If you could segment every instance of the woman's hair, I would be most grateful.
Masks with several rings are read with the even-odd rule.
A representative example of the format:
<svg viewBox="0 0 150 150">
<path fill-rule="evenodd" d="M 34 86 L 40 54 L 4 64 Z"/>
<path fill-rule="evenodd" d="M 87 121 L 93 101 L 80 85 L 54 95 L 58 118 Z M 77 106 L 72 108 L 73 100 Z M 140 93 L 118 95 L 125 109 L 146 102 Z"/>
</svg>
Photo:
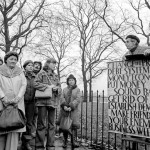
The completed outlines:
<svg viewBox="0 0 150 150">
<path fill-rule="evenodd" d="M 43 69 L 44 71 L 48 71 L 49 69 L 49 63 L 46 61 L 43 67 Z"/>
<path fill-rule="evenodd" d="M 10 51 L 9 52 L 8 51 L 4 57 L 4 62 L 6 63 L 8 62 L 6 62 L 9 57 L 11 56 L 15 56 L 17 59 L 18 62 L 18 57 L 19 57 L 17 53 L 18 52 Z"/>
<path fill-rule="evenodd" d="M 45 71 L 48 71 L 50 69 L 49 66 L 50 63 L 56 63 L 56 60 L 54 58 L 51 58 L 47 59 L 43 67 L 44 72 Z"/>
</svg>

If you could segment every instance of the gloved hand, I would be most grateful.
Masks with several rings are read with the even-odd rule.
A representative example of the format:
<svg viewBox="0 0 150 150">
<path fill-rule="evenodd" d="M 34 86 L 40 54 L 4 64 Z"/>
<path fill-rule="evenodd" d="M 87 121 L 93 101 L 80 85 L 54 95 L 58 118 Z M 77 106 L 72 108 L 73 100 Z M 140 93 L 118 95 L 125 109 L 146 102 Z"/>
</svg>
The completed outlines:
<svg viewBox="0 0 150 150">
<path fill-rule="evenodd" d="M 5 106 L 9 105 L 8 98 L 6 96 L 2 98 L 3 105 Z"/>
<path fill-rule="evenodd" d="M 67 111 L 71 111 L 71 108 L 66 106 L 64 106 L 64 110 Z"/>
</svg>

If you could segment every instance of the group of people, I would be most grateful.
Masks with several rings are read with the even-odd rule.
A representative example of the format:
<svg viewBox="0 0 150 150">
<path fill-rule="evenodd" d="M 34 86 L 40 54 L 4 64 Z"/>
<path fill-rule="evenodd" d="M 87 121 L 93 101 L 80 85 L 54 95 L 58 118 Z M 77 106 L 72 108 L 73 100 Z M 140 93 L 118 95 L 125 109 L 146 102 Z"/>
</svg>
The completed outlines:
<svg viewBox="0 0 150 150">
<path fill-rule="evenodd" d="M 79 104 L 81 101 L 81 95 L 80 90 L 77 86 L 77 80 L 72 74 L 67 77 L 66 82 L 67 86 L 62 91 L 60 82 L 58 77 L 55 72 L 56 66 L 56 59 L 52 58 L 47 59 L 43 67 L 41 62 L 37 61 L 28 60 L 23 63 L 23 68 L 18 67 L 17 64 L 19 57 L 16 52 L 10 51 L 4 55 L 4 60 L 0 58 L 0 111 L 6 107 L 10 105 L 17 104 L 18 108 L 22 110 L 27 118 L 27 122 L 25 127 L 17 130 L 9 131 L 0 131 L 0 150 L 17 150 L 18 142 L 21 134 L 22 145 L 22 149 L 27 150 L 33 150 L 29 142 L 35 137 L 35 144 L 36 150 L 44 150 L 46 146 L 46 150 L 51 150 L 55 149 L 55 118 L 55 113 L 58 106 L 60 106 L 60 113 L 57 122 L 58 125 L 60 125 L 61 119 L 65 116 L 70 115 L 71 120 L 72 118 L 71 132 L 64 131 L 63 134 L 64 139 L 63 146 L 65 148 L 67 147 L 68 135 L 70 134 L 72 138 L 71 142 L 74 147 L 78 147 L 78 144 L 73 140 L 77 130 L 80 128 L 78 109 Z M 150 51 L 149 47 L 143 47 L 139 46 L 140 41 L 138 37 L 134 35 L 128 35 L 126 38 L 126 46 L 128 51 L 123 57 L 125 60 L 127 55 L 133 55 L 140 54 L 149 55 Z M 52 93 L 52 97 L 48 98 L 39 98 L 35 97 L 36 90 L 44 91 L 53 84 Z"/>
<path fill-rule="evenodd" d="M 45 63 L 43 67 L 41 62 L 37 61 L 28 60 L 23 63 L 23 68 L 18 67 L 17 63 L 19 58 L 18 53 L 11 51 L 5 54 L 4 59 L 0 59 L 1 64 L 0 67 L 0 111 L 4 109 L 4 107 L 11 105 L 17 104 L 18 108 L 22 110 L 27 119 L 26 126 L 23 128 L 11 131 L 0 131 L 0 150 L 17 150 L 19 139 L 23 140 L 22 141 L 22 149 L 27 150 L 32 150 L 31 142 L 35 137 L 35 144 L 36 150 L 54 150 L 55 148 L 55 127 L 56 121 L 59 126 L 61 118 L 69 114 L 71 119 L 72 119 L 71 132 L 62 131 L 63 133 L 63 148 L 67 147 L 68 135 L 72 136 L 72 146 L 77 147 L 79 146 L 74 137 L 76 132 L 80 127 L 79 120 L 78 107 L 81 100 L 81 95 L 80 90 L 77 86 L 77 82 L 76 78 L 71 73 L 66 80 L 67 85 L 66 88 L 62 89 L 59 79 L 56 73 L 54 72 L 56 68 L 56 60 L 53 58 L 48 58 Z M 53 84 L 52 93 L 52 97 L 49 98 L 45 97 L 40 98 L 35 96 L 36 90 L 44 91 Z M 60 113 L 57 121 L 55 120 L 55 116 L 56 110 L 60 105 Z"/>
</svg>

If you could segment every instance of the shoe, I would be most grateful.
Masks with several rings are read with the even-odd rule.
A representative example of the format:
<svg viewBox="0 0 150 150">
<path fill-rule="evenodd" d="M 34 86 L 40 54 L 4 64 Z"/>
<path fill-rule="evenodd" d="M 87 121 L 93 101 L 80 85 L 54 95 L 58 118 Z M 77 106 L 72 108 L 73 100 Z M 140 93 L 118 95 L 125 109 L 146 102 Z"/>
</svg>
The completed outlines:
<svg viewBox="0 0 150 150">
<path fill-rule="evenodd" d="M 50 147 L 46 148 L 46 150 L 55 150 L 55 146 Z"/>
<path fill-rule="evenodd" d="M 79 143 L 75 142 L 72 144 L 73 148 L 78 148 L 79 147 Z"/>
<path fill-rule="evenodd" d="M 63 144 L 62 148 L 63 146 L 63 148 L 67 148 L 67 144 Z"/>
<path fill-rule="evenodd" d="M 67 147 L 68 139 L 68 133 L 67 132 L 63 132 L 63 136 L 64 140 L 63 138 L 63 143 L 62 147 L 65 148 Z"/>
<path fill-rule="evenodd" d="M 63 145 L 62 146 L 63 148 L 67 148 L 67 141 L 64 141 Z"/>
</svg>

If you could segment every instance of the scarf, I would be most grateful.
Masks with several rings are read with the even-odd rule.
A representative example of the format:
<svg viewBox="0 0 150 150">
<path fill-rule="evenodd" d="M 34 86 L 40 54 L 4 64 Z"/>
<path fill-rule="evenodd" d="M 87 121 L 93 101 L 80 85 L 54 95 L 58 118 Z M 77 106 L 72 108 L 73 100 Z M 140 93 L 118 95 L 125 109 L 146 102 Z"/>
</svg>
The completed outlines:
<svg viewBox="0 0 150 150">
<path fill-rule="evenodd" d="M 21 68 L 17 66 L 16 65 L 14 69 L 10 69 L 6 64 L 4 64 L 0 66 L 0 73 L 1 75 L 6 77 L 11 78 L 15 77 L 19 75 L 23 72 Z"/>
<path fill-rule="evenodd" d="M 33 70 L 33 72 L 37 75 L 40 71 L 41 70 Z"/>
<path fill-rule="evenodd" d="M 136 47 L 135 47 L 131 49 L 130 52 L 131 54 L 135 53 L 133 52 L 138 48 Z"/>
<path fill-rule="evenodd" d="M 69 104 L 71 102 L 72 90 L 76 88 L 78 86 L 76 85 L 72 86 L 68 86 L 68 90 L 69 89 L 67 93 L 67 103 Z"/>
</svg>

